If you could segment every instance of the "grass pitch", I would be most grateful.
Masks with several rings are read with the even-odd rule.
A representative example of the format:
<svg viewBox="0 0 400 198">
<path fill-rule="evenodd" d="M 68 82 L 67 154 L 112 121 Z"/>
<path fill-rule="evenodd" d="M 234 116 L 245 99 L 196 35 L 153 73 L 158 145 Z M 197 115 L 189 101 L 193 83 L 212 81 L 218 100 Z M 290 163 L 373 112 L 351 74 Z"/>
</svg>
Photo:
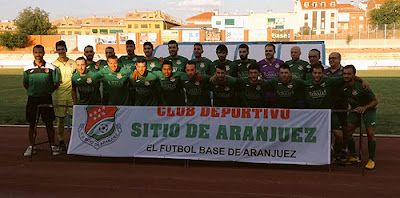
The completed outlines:
<svg viewBox="0 0 400 198">
<path fill-rule="evenodd" d="M 400 110 L 399 106 L 400 102 L 400 71 L 357 71 L 358 75 L 365 78 L 370 83 L 371 87 L 379 101 L 377 108 L 377 125 L 376 134 L 400 134 L 400 121 L 397 120 L 400 118 Z M 26 92 L 22 85 L 22 69 L 0 69 L 0 124 L 27 124 L 25 121 L 25 108 L 27 97 Z"/>
</svg>

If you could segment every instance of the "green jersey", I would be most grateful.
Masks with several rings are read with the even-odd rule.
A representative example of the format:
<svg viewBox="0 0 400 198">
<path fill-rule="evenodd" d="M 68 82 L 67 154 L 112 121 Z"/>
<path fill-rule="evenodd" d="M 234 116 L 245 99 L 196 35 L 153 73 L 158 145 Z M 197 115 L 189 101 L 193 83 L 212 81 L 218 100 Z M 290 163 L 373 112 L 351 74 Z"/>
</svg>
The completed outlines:
<svg viewBox="0 0 400 198">
<path fill-rule="evenodd" d="M 226 76 L 226 81 L 222 83 L 218 83 L 216 79 L 214 82 L 210 82 L 210 90 L 212 91 L 213 95 L 213 106 L 222 107 L 234 107 L 238 106 L 238 100 L 236 96 L 236 93 L 238 89 L 237 82 L 238 81 L 234 78 L 229 76 Z"/>
<path fill-rule="evenodd" d="M 299 62 L 293 62 L 293 60 L 290 60 L 285 62 L 290 68 L 291 74 L 296 76 L 297 78 L 301 79 L 305 79 L 306 69 L 307 65 L 309 65 L 309 63 L 303 60 L 299 60 Z"/>
<path fill-rule="evenodd" d="M 185 104 L 185 98 L 183 88 L 180 83 L 180 78 L 184 73 L 180 72 L 172 73 L 171 77 L 165 78 L 164 74 L 160 71 L 155 71 L 154 74 L 156 75 L 159 80 L 158 88 L 158 92 L 160 100 L 160 105 L 165 106 L 184 106 Z"/>
<path fill-rule="evenodd" d="M 60 83 L 60 78 L 59 74 L 56 70 L 56 69 L 52 64 L 48 63 L 45 62 L 43 66 L 40 67 L 33 62 L 33 63 L 24 67 L 23 78 L 23 83 L 24 83 L 28 84 L 27 95 L 29 96 L 38 97 L 51 95 L 54 90 L 54 83 Z"/>
<path fill-rule="evenodd" d="M 270 81 L 268 81 L 268 82 L 276 97 L 276 99 L 275 106 L 279 108 L 303 108 L 304 104 L 304 83 L 302 80 L 298 79 L 290 79 L 289 82 L 285 83 L 281 82 L 279 78 L 275 78 Z"/>
<path fill-rule="evenodd" d="M 209 82 L 209 76 L 203 76 L 204 80 L 200 82 L 193 79 L 189 79 L 189 78 L 187 74 L 183 74 L 180 79 L 181 81 L 182 86 L 185 90 L 187 100 L 186 105 L 189 106 L 211 106 L 211 103 L 209 85 L 208 80 Z"/>
<path fill-rule="evenodd" d="M 110 68 L 106 67 L 99 72 L 95 73 L 99 75 L 99 81 L 103 83 L 103 87 L 104 91 L 103 102 L 106 105 L 130 105 L 129 98 L 129 89 L 130 85 L 131 71 L 127 68 L 118 68 L 116 72 L 111 72 Z"/>
<path fill-rule="evenodd" d="M 88 64 L 86 65 L 87 71 L 96 72 L 100 71 L 100 67 L 102 66 L 99 66 L 99 68 L 96 68 L 96 62 L 92 62 L 94 63 Z"/>
<path fill-rule="evenodd" d="M 173 58 L 170 56 L 169 56 L 164 59 L 172 62 L 172 72 L 177 72 L 177 71 L 181 72 L 185 72 L 184 69 L 184 68 L 188 61 L 188 59 L 182 56 L 179 56 L 178 54 L 177 58 Z"/>
<path fill-rule="evenodd" d="M 72 87 L 76 89 L 78 94 L 79 94 L 79 99 L 77 102 L 78 105 L 97 105 L 101 104 L 101 97 L 99 87 L 100 89 L 100 83 L 98 77 L 95 72 L 88 71 L 87 75 L 86 76 L 82 76 L 78 73 L 80 72 L 75 72 L 72 77 Z"/>
<path fill-rule="evenodd" d="M 139 75 L 136 79 L 132 79 L 132 85 L 134 89 L 136 96 L 135 94 L 136 99 L 134 105 L 137 106 L 156 106 L 158 105 L 157 96 L 157 87 L 158 80 L 156 75 L 148 71 L 146 77 L 139 77 Z"/>
<path fill-rule="evenodd" d="M 220 64 L 221 64 L 225 65 L 226 69 L 226 73 L 229 75 L 231 75 L 231 71 L 230 64 L 233 62 L 231 61 L 226 59 L 222 64 L 219 60 L 217 60 L 213 61 L 211 65 L 211 75 L 214 75 L 216 71 L 216 66 Z"/>
<path fill-rule="evenodd" d="M 253 59 L 247 59 L 247 60 L 243 62 L 242 60 L 237 60 L 233 61 L 230 65 L 230 75 L 233 77 L 243 78 L 247 78 L 249 76 L 248 73 L 248 68 L 253 62 L 253 64 L 257 64 L 257 61 Z"/>
<path fill-rule="evenodd" d="M 143 56 L 138 56 L 136 55 L 132 58 L 131 59 L 128 55 L 124 55 L 119 58 L 119 61 L 122 63 L 123 67 L 126 67 L 132 70 L 133 72 L 136 68 L 136 64 L 137 60 L 141 59 L 145 59 L 145 57 Z"/>
<path fill-rule="evenodd" d="M 312 109 L 331 109 L 333 106 L 334 99 L 336 94 L 340 91 L 343 86 L 345 82 L 343 77 L 324 77 L 321 79 L 321 83 L 317 84 L 313 80 L 309 80 L 305 81 L 305 97 L 306 107 Z"/>
<path fill-rule="evenodd" d="M 153 71 L 161 71 L 162 65 L 160 63 L 158 58 L 154 57 L 153 59 L 147 60 L 146 59 L 147 65 L 147 70 L 152 72 Z"/>
<path fill-rule="evenodd" d="M 354 85 L 350 86 L 345 86 L 343 90 L 344 90 L 344 94 L 345 94 L 347 98 L 349 103 L 353 109 L 357 107 L 364 106 L 370 103 L 371 101 L 375 96 L 375 94 L 371 91 L 373 90 L 366 90 L 362 87 L 362 83 L 358 81 L 355 81 Z M 376 107 L 374 107 L 370 109 L 376 109 Z"/>
<path fill-rule="evenodd" d="M 194 58 L 193 61 L 194 61 L 196 66 L 196 70 L 200 72 L 202 75 L 206 74 L 207 75 L 211 75 L 212 71 L 212 62 L 208 59 L 204 57 L 202 57 L 201 60 L 197 61 Z"/>
<path fill-rule="evenodd" d="M 251 83 L 249 78 L 239 78 L 238 80 L 237 78 L 239 85 L 239 90 L 241 101 L 241 106 L 243 107 L 247 107 L 258 108 L 265 107 L 265 95 L 268 89 L 268 83 L 264 80 L 260 80 L 255 84 Z"/>
</svg>

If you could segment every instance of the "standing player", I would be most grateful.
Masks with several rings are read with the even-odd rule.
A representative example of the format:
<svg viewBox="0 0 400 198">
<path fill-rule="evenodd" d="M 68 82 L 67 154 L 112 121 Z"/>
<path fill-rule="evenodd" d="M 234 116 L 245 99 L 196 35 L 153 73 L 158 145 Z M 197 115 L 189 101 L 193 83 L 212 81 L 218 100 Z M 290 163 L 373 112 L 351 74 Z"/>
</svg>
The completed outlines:
<svg viewBox="0 0 400 198">
<path fill-rule="evenodd" d="M 172 62 L 170 61 L 164 61 L 162 67 L 162 71 L 155 71 L 154 73 L 157 77 L 159 80 L 158 92 L 160 100 L 160 105 L 167 106 L 184 106 L 185 104 L 185 98 L 183 88 L 180 83 L 180 78 L 183 73 L 181 72 L 172 72 Z"/>
<path fill-rule="evenodd" d="M 268 85 L 266 81 L 264 80 L 260 80 L 259 78 L 260 74 L 260 70 L 258 65 L 256 64 L 258 63 L 251 63 L 249 67 L 248 68 L 248 77 L 246 78 L 241 78 L 237 79 L 240 86 L 239 87 L 239 95 L 241 98 L 241 106 L 244 107 L 261 108 L 265 106 L 264 100 L 265 98 L 265 94 L 267 91 Z"/>
<path fill-rule="evenodd" d="M 96 66 L 96 62 L 93 61 L 95 53 L 93 47 L 94 46 L 88 45 L 84 48 L 84 54 L 86 58 L 87 69 L 90 71 L 94 72 L 98 72 L 100 70 L 100 66 Z"/>
<path fill-rule="evenodd" d="M 230 64 L 233 62 L 227 59 L 226 58 L 228 54 L 228 49 L 225 44 L 221 44 L 217 46 L 216 51 L 216 52 L 218 59 L 212 62 L 211 70 L 211 74 L 214 75 L 215 75 L 216 71 L 216 67 L 219 65 L 225 65 L 226 69 L 225 68 L 225 73 L 229 75 L 231 71 L 230 66 Z"/>
<path fill-rule="evenodd" d="M 103 90 L 104 88 L 103 97 L 103 104 L 108 105 L 129 105 L 130 103 L 129 98 L 129 94 L 128 90 L 130 85 L 131 70 L 123 67 L 119 67 L 119 63 L 118 59 L 115 55 L 109 57 L 107 61 L 108 66 L 97 73 L 99 76 L 99 81 L 103 83 Z"/>
<path fill-rule="evenodd" d="M 161 71 L 161 66 L 160 62 L 158 58 L 154 57 L 153 52 L 153 44 L 150 42 L 145 42 L 143 45 L 144 52 L 145 56 L 146 63 L 148 71 Z"/>
<path fill-rule="evenodd" d="M 102 59 L 97 61 L 96 66 L 99 67 L 101 68 L 99 69 L 103 69 L 107 67 L 108 67 L 107 64 L 108 58 L 112 56 L 115 56 L 115 52 L 114 48 L 109 46 L 110 47 L 106 47 L 105 52 L 106 60 Z M 122 66 L 121 64 L 120 66 Z"/>
<path fill-rule="evenodd" d="M 284 64 L 284 62 L 282 60 L 275 58 L 276 49 L 274 45 L 270 43 L 265 45 L 265 59 L 261 60 L 257 63 L 259 65 L 261 74 L 264 80 L 270 80 L 278 76 L 280 66 Z"/>
<path fill-rule="evenodd" d="M 83 105 L 101 105 L 101 97 L 99 87 L 100 89 L 100 83 L 96 74 L 97 72 L 90 71 L 85 67 L 86 61 L 84 57 L 80 57 L 76 59 L 77 67 L 78 72 L 75 72 L 72 77 L 72 95 L 74 104 Z M 77 92 L 79 93 L 79 99 L 78 101 Z"/>
<path fill-rule="evenodd" d="M 279 73 L 279 78 L 275 78 L 268 82 L 272 89 L 274 94 L 276 95 L 276 101 L 274 106 L 280 108 L 285 108 L 296 109 L 305 107 L 304 100 L 304 82 L 299 79 L 294 79 L 291 77 L 290 68 L 288 65 L 284 64 L 280 66 Z"/>
<path fill-rule="evenodd" d="M 317 64 L 321 64 L 324 68 L 324 69 L 328 67 L 328 66 L 322 64 L 320 60 L 321 56 L 321 52 L 317 49 L 311 49 L 309 52 L 308 56 L 309 60 L 309 65 L 306 66 L 305 76 L 305 80 L 312 79 L 312 66 Z"/>
<path fill-rule="evenodd" d="M 300 47 L 296 46 L 295 46 L 290 49 L 291 56 L 291 60 L 284 62 L 288 65 L 289 65 L 292 75 L 298 77 L 296 78 L 305 79 L 305 73 L 307 65 L 309 65 L 310 64 L 306 61 L 300 59 L 301 54 L 301 50 Z"/>
<path fill-rule="evenodd" d="M 211 106 L 210 93 L 208 85 L 209 76 L 205 75 L 203 75 L 203 79 L 201 80 L 198 78 L 197 69 L 194 61 L 188 61 L 185 68 L 186 73 L 182 75 L 180 79 L 181 81 L 182 86 L 185 90 L 187 100 L 186 105 L 189 106 Z"/>
<path fill-rule="evenodd" d="M 137 56 L 135 53 L 135 44 L 133 40 L 127 40 L 126 43 L 126 49 L 127 55 L 122 56 L 118 59 L 121 61 L 119 62 L 123 64 L 123 67 L 126 67 L 132 70 L 133 72 L 135 69 L 136 62 L 138 59 L 142 59 L 146 58 L 142 56 Z"/>
<path fill-rule="evenodd" d="M 172 63 L 172 72 L 178 72 L 176 71 L 183 72 L 184 72 L 184 67 L 186 64 L 188 60 L 188 59 L 182 56 L 179 56 L 178 53 L 179 49 L 178 44 L 175 40 L 172 40 L 168 42 L 168 49 L 170 56 L 166 57 L 165 60 L 173 62 Z"/>
<path fill-rule="evenodd" d="M 76 63 L 74 60 L 70 59 L 66 56 L 67 48 L 65 42 L 61 40 L 56 43 L 56 50 L 58 54 L 58 59 L 52 63 L 56 68 L 60 75 L 60 86 L 54 91 L 53 96 L 53 105 L 66 105 L 71 106 L 73 105 L 72 92 L 72 85 L 71 80 L 72 76 L 76 69 Z M 72 107 L 56 107 L 54 108 L 57 122 L 57 126 L 60 144 L 60 151 L 66 150 L 66 146 L 64 140 L 65 122 L 65 118 L 67 114 L 72 115 Z"/>
<path fill-rule="evenodd" d="M 218 64 L 216 68 L 215 77 L 216 75 L 216 80 L 210 82 L 210 90 L 212 91 L 213 95 L 213 106 L 220 107 L 234 107 L 238 106 L 239 100 L 238 102 L 237 93 L 237 81 L 234 77 L 227 76 L 226 65 L 222 64 Z"/>
<path fill-rule="evenodd" d="M 23 78 L 23 85 L 27 92 L 28 98 L 26 108 L 26 119 L 29 124 L 29 140 L 30 146 L 25 150 L 24 156 L 30 156 L 36 152 L 33 150 L 34 138 L 34 133 L 37 117 L 36 118 L 38 105 L 45 104 L 52 104 L 52 95 L 51 95 L 55 88 L 59 86 L 59 77 L 53 65 L 46 63 L 43 59 L 45 52 L 44 47 L 40 45 L 36 45 L 33 49 L 33 55 L 35 59 L 32 63 L 24 67 Z M 58 149 L 54 144 L 54 137 L 55 133 L 52 122 L 55 118 L 53 107 L 47 107 L 39 109 L 39 116 L 41 116 L 44 123 L 45 123 L 51 149 L 53 155 L 59 154 Z"/>
<path fill-rule="evenodd" d="M 248 73 L 248 69 L 250 65 L 254 63 L 257 64 L 257 61 L 253 59 L 248 59 L 249 52 L 249 48 L 248 45 L 244 44 L 240 44 L 242 45 L 239 45 L 239 54 L 240 60 L 236 60 L 231 63 L 230 66 L 231 70 L 231 74 L 229 74 L 233 77 L 242 78 L 247 78 L 249 77 Z"/>
<path fill-rule="evenodd" d="M 194 45 L 193 52 L 194 58 L 193 60 L 195 64 L 196 68 L 196 70 L 202 74 L 202 75 L 206 74 L 207 75 L 211 75 L 212 71 L 211 70 L 212 65 L 211 67 L 212 62 L 208 59 L 206 57 L 202 57 L 203 51 L 204 53 L 202 44 L 198 43 L 195 43 Z"/>
<path fill-rule="evenodd" d="M 355 80 L 356 68 L 352 65 L 346 65 L 344 69 L 343 73 L 346 84 L 344 91 L 351 106 L 356 112 L 352 112 L 348 114 L 347 121 L 347 131 L 345 135 L 345 140 L 348 146 L 350 152 L 350 156 L 348 161 L 353 162 L 359 161 L 356 155 L 354 138 L 353 140 L 352 136 L 355 130 L 360 124 L 361 115 L 363 116 L 364 122 L 366 129 L 368 137 L 368 146 L 369 160 L 365 167 L 367 169 L 374 169 L 375 165 L 376 140 L 374 136 L 376 124 L 376 106 L 378 103 L 378 99 L 371 90 L 367 90 L 363 89 L 361 83 Z"/>
<path fill-rule="evenodd" d="M 157 76 L 151 72 L 149 72 L 147 68 L 146 61 L 143 59 L 139 59 L 136 63 L 136 70 L 132 75 L 131 80 L 132 78 L 132 86 L 134 87 L 136 95 L 136 99 L 134 105 L 137 106 L 154 106 L 158 105 L 157 94 L 157 86 L 156 88 L 158 81 Z"/>
</svg>

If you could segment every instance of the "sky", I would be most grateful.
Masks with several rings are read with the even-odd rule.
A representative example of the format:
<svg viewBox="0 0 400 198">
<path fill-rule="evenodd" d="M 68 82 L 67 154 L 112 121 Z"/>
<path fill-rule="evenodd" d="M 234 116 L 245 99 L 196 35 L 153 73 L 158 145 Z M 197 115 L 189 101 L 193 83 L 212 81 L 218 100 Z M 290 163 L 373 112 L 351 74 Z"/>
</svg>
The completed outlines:
<svg viewBox="0 0 400 198">
<path fill-rule="evenodd" d="M 50 20 L 61 18 L 67 16 L 80 18 L 90 16 L 117 16 L 124 17 L 127 12 L 135 10 L 141 11 L 148 10 L 155 11 L 160 10 L 170 15 L 176 19 L 184 21 L 188 18 L 203 11 L 210 11 L 216 9 L 222 14 L 227 12 L 230 14 L 246 14 L 250 12 L 261 13 L 269 11 L 278 12 L 286 12 L 293 11 L 295 0 L 152 0 L 65 0 L 15 0 L 10 2 L 10 0 L 0 0 L 0 20 L 14 20 L 20 11 L 27 7 L 38 7 L 48 12 L 50 16 Z M 339 3 L 349 3 L 351 0 L 340 0 Z M 355 0 L 357 3 L 359 0 Z"/>
</svg>

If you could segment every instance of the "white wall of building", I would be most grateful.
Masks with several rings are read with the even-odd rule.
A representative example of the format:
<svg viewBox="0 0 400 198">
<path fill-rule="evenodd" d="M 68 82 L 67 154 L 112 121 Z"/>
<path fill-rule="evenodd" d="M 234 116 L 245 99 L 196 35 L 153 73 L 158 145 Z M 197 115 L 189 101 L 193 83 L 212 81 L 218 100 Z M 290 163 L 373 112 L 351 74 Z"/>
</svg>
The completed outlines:
<svg viewBox="0 0 400 198">
<path fill-rule="evenodd" d="M 212 28 L 217 28 L 221 30 L 225 30 L 230 28 L 249 29 L 249 16 L 241 15 L 220 15 L 216 16 L 212 16 Z M 232 23 L 233 20 L 233 25 Z"/>
</svg>

